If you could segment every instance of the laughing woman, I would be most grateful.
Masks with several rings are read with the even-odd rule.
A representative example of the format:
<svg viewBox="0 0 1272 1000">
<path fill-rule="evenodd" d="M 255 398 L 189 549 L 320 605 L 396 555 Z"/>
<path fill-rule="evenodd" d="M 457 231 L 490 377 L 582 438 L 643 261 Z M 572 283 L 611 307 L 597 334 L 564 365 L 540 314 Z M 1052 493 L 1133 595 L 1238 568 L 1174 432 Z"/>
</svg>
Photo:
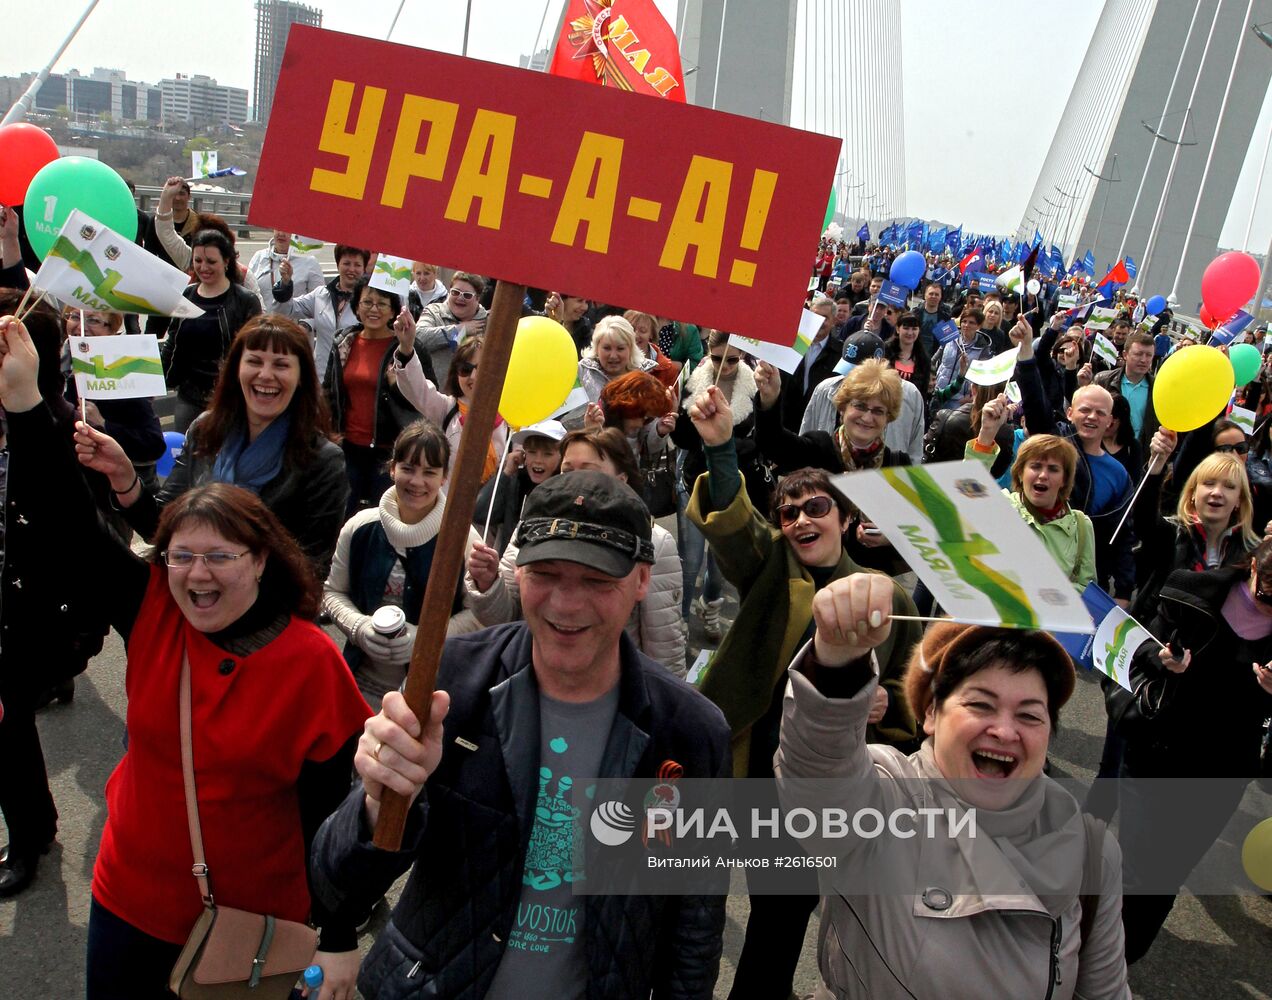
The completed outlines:
<svg viewBox="0 0 1272 1000">
<path fill-rule="evenodd" d="M 318 609 L 318 584 L 305 557 L 262 499 L 243 489 L 218 483 L 191 490 L 165 509 L 154 535 L 155 548 L 144 562 L 99 524 L 91 498 L 38 389 L 38 362 L 24 325 L 8 317 L 0 319 L 0 401 L 6 411 L 13 468 L 38 466 L 50 517 L 33 518 L 32 529 L 44 525 L 43 552 L 54 566 L 78 560 L 82 589 L 93 592 L 99 613 L 126 639 L 127 748 L 106 785 L 108 813 L 94 864 L 87 934 L 87 993 L 88 1000 L 170 1000 L 169 974 L 204 907 L 192 867 L 180 750 L 178 694 L 187 689 L 203 844 L 217 903 L 293 921 L 313 919 L 321 928 L 317 962 L 325 971 L 324 996 L 352 997 L 358 962 L 355 928 L 326 915 L 310 894 L 306 858 L 316 829 L 347 792 L 354 746 L 368 712 L 331 640 L 309 621 Z M 101 450 L 101 441 L 80 422 L 74 440 L 80 456 Z"/>
<path fill-rule="evenodd" d="M 81 462 L 109 477 L 115 503 L 131 526 L 147 541 L 154 535 L 163 507 L 194 487 L 216 482 L 239 485 L 257 494 L 288 528 L 313 563 L 319 580 L 324 579 L 344 516 L 348 486 L 341 449 L 331 441 L 327 409 L 320 394 L 307 334 L 296 322 L 271 313 L 249 322 L 233 341 L 208 411 L 192 423 L 171 474 L 156 494 L 142 484 L 131 461 L 115 439 L 90 427 L 86 432 L 98 446 L 91 453 L 81 452 Z"/>
<path fill-rule="evenodd" d="M 705 449 L 707 472 L 696 480 L 686 515 L 705 536 L 722 573 L 739 590 L 739 615 L 723 639 L 698 687 L 721 708 L 732 729 L 735 776 L 771 778 L 773 755 L 777 749 L 787 665 L 811 632 L 813 593 L 833 580 L 861 570 L 845 550 L 841 538 L 852 525 L 851 506 L 820 468 L 795 470 L 777 483 L 770 520 L 754 508 L 739 473 L 733 433 L 734 419 L 722 390 L 711 385 L 690 404 L 688 413 Z M 787 879 L 781 890 L 793 895 L 766 895 L 748 870 L 752 906 L 732 997 L 788 998 L 808 919 L 818 900 L 815 878 Z M 869 738 L 909 750 L 916 735 L 915 721 L 902 699 L 902 677 L 911 649 L 919 637 L 918 625 L 907 621 L 879 651 L 884 678 L 869 716 Z M 893 613 L 914 616 L 913 603 L 900 587 L 891 583 Z"/>
<path fill-rule="evenodd" d="M 893 633 L 894 584 L 876 575 L 858 574 L 833 581 L 813 598 L 813 636 L 791 663 L 775 769 L 782 807 L 824 809 L 830 803 L 908 825 L 921 801 L 930 823 L 919 835 L 863 837 L 860 832 L 833 840 L 807 839 L 802 846 L 811 855 L 833 855 L 835 867 L 823 870 L 818 962 L 823 995 L 852 1000 L 874 997 L 1033 997 L 1130 1000 L 1121 923 L 1121 857 L 1114 839 L 1100 824 L 1087 822 L 1070 793 L 1043 773 L 1050 738 L 1075 685 L 1074 664 L 1048 633 L 938 623 L 927 631 L 906 672 L 905 699 L 927 738 L 915 754 L 868 743 L 868 719 L 876 701 L 884 650 Z M 968 813 L 976 819 L 969 836 Z"/>
</svg>

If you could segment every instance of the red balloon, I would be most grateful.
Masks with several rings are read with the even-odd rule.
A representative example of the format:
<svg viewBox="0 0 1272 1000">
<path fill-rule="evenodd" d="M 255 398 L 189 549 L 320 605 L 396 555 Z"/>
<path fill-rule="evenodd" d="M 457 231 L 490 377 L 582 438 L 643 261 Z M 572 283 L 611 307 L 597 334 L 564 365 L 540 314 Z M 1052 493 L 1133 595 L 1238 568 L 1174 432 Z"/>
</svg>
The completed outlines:
<svg viewBox="0 0 1272 1000">
<path fill-rule="evenodd" d="M 1259 287 L 1260 273 L 1259 266 L 1253 258 L 1242 252 L 1230 251 L 1219 256 L 1210 263 L 1203 274 L 1201 288 L 1203 302 L 1213 316 L 1230 317 L 1254 296 Z"/>
<path fill-rule="evenodd" d="M 28 188 L 33 177 L 41 168 L 59 157 L 59 153 L 55 142 L 49 134 L 41 128 L 25 122 L 18 122 L 0 127 L 0 204 L 7 206 L 22 206 Z"/>
<path fill-rule="evenodd" d="M 1204 303 L 1200 308 L 1199 317 L 1206 328 L 1213 329 L 1219 324 Z"/>
</svg>

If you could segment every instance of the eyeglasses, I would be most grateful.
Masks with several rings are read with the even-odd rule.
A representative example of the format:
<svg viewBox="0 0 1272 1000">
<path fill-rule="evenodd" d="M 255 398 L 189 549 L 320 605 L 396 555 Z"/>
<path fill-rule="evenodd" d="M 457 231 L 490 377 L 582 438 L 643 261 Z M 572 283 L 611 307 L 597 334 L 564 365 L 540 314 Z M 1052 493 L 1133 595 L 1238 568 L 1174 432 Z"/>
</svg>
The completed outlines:
<svg viewBox="0 0 1272 1000">
<path fill-rule="evenodd" d="M 103 328 L 109 328 L 110 325 L 106 318 L 96 315 L 90 314 L 86 314 L 85 318 L 87 326 Z M 74 322 L 78 325 L 80 315 L 79 310 L 74 310 L 63 315 L 66 322 Z"/>
<path fill-rule="evenodd" d="M 467 292 L 452 288 L 450 289 L 448 294 L 452 297 L 454 297 L 466 302 L 476 298 L 477 293 L 473 292 Z"/>
<path fill-rule="evenodd" d="M 196 559 L 202 559 L 206 567 L 211 570 L 228 568 L 239 559 L 248 554 L 247 552 L 235 553 L 220 551 L 213 551 L 205 553 L 197 553 L 184 550 L 165 550 L 161 554 L 166 566 L 172 569 L 188 569 L 192 567 Z"/>
<path fill-rule="evenodd" d="M 728 367 L 737 365 L 741 359 L 740 356 L 727 356 L 729 357 L 711 355 L 712 362 L 717 366 L 722 364 Z"/>
<path fill-rule="evenodd" d="M 1233 444 L 1216 445 L 1213 450 L 1218 453 L 1234 453 L 1240 455 L 1247 455 L 1250 449 L 1249 443 L 1244 441 Z"/>
<path fill-rule="evenodd" d="M 787 526 L 794 524 L 802 512 L 811 519 L 819 519 L 828 515 L 834 506 L 834 502 L 830 497 L 818 495 L 810 498 L 801 504 L 782 504 L 776 508 L 776 513 L 781 524 Z"/>
<path fill-rule="evenodd" d="M 885 419 L 888 415 L 887 409 L 880 407 L 871 407 L 857 400 L 851 400 L 848 405 L 851 409 L 860 414 L 867 414 L 878 419 Z"/>
<path fill-rule="evenodd" d="M 477 370 L 478 366 L 477 364 L 469 363 L 459 363 L 457 366 L 457 374 L 461 377 L 467 377 L 472 375 Z"/>
</svg>

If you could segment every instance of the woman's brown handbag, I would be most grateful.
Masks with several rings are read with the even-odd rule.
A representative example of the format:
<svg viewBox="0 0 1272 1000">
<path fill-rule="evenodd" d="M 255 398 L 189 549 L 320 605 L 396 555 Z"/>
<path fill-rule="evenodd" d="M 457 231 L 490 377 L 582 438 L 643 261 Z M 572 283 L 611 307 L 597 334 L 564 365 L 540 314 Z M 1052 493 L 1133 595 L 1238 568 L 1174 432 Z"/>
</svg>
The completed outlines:
<svg viewBox="0 0 1272 1000">
<path fill-rule="evenodd" d="M 194 863 L 193 870 L 205 908 L 192 930 L 169 978 L 169 989 L 184 1000 L 287 1000 L 302 973 L 311 963 L 317 947 L 317 931 L 305 924 L 214 904 L 203 847 L 194 772 L 191 721 L 190 664 L 187 656 L 183 656 L 180 690 L 180 736 L 187 816 Z"/>
</svg>

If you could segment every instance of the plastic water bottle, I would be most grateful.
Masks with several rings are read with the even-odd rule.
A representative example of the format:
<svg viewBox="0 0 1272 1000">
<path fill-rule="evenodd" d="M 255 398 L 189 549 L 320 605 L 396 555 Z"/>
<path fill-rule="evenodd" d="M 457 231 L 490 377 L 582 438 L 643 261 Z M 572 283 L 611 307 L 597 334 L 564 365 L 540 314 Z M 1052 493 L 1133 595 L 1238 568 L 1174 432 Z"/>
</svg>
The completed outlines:
<svg viewBox="0 0 1272 1000">
<path fill-rule="evenodd" d="M 321 967 L 317 965 L 312 965 L 305 970 L 302 977 L 305 986 L 310 992 L 311 998 L 315 992 L 323 983 L 323 971 Z"/>
</svg>

